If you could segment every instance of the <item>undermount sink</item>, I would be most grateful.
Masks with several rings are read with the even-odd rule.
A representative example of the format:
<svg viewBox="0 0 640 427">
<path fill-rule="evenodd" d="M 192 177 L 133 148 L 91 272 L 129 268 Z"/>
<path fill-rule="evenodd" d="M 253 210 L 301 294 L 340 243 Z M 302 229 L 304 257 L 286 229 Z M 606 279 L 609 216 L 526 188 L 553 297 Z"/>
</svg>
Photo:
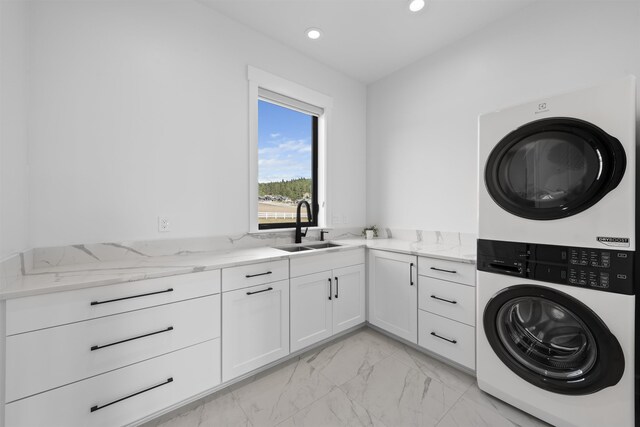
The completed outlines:
<svg viewBox="0 0 640 427">
<path fill-rule="evenodd" d="M 322 242 L 320 243 L 311 243 L 298 246 L 293 246 L 279 247 L 275 248 L 277 249 L 289 252 L 299 252 L 313 250 L 332 248 L 342 246 L 334 243 L 326 242 Z"/>
<path fill-rule="evenodd" d="M 292 247 L 279 247 L 275 249 L 277 249 L 289 252 L 298 252 L 311 250 L 312 248 L 300 246 L 294 246 Z"/>
<path fill-rule="evenodd" d="M 306 244 L 304 247 L 312 249 L 323 249 L 335 247 L 341 246 L 340 245 L 328 242 L 322 242 L 324 243 L 320 243 Z"/>
</svg>

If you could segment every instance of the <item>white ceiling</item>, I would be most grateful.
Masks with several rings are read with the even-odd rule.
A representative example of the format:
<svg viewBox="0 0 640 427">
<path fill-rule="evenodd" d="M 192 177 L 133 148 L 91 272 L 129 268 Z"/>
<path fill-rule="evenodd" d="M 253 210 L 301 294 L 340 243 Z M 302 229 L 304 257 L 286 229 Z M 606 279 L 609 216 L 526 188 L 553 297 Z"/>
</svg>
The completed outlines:
<svg viewBox="0 0 640 427">
<path fill-rule="evenodd" d="M 365 83 L 371 83 L 479 29 L 528 5 L 532 0 L 428 0 L 425 8 L 416 14 L 408 11 L 408 0 L 199 0 L 221 13 L 344 73 Z M 320 28 L 324 35 L 318 40 L 312 41 L 306 37 L 306 29 L 312 27 Z"/>
</svg>

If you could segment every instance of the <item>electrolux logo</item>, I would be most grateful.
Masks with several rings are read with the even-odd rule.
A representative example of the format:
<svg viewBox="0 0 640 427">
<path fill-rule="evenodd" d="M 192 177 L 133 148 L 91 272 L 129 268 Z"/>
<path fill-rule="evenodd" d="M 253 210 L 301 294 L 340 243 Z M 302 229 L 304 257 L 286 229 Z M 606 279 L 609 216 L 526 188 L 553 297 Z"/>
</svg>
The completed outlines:
<svg viewBox="0 0 640 427">
<path fill-rule="evenodd" d="M 539 103 L 537 107 L 537 111 L 534 113 L 537 114 L 544 113 L 549 111 L 548 107 L 547 109 L 547 103 L 545 102 L 541 102 L 543 103 Z"/>
<path fill-rule="evenodd" d="M 630 239 L 628 238 L 616 237 L 597 237 L 597 241 L 603 244 L 608 246 L 621 247 L 629 247 L 630 245 Z"/>
</svg>

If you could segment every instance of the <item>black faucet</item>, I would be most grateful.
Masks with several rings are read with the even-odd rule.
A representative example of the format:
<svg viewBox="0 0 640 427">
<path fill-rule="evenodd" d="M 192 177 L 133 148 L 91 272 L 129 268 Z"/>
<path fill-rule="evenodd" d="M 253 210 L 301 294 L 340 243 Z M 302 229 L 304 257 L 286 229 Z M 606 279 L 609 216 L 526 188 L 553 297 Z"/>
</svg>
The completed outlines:
<svg viewBox="0 0 640 427">
<path fill-rule="evenodd" d="M 309 227 L 306 228 L 304 234 L 300 228 L 302 227 L 301 220 L 301 207 L 303 204 L 306 205 L 307 215 L 307 223 L 311 222 L 311 210 L 310 206 L 308 202 L 303 200 L 298 203 L 297 207 L 296 218 L 295 242 L 296 243 L 302 243 L 302 237 L 306 236 Z"/>
</svg>

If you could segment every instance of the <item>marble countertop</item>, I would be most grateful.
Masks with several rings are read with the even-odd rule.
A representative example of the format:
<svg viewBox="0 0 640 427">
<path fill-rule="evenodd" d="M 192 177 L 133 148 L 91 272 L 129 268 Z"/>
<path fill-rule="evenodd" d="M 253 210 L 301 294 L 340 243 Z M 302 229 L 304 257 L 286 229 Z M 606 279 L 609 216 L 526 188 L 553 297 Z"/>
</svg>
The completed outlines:
<svg viewBox="0 0 640 427">
<path fill-rule="evenodd" d="M 184 254 L 180 255 L 146 257 L 140 259 L 98 262 L 36 268 L 16 277 L 11 280 L 4 280 L 0 286 L 0 300 L 99 286 L 191 273 L 272 260 L 309 256 L 326 252 L 347 250 L 359 247 L 365 247 L 470 263 L 475 263 L 475 248 L 452 244 L 414 242 L 397 239 L 348 239 L 332 241 L 342 246 L 311 251 L 292 253 L 269 247 L 264 247 Z"/>
<path fill-rule="evenodd" d="M 476 260 L 476 246 L 466 246 L 459 244 L 431 243 L 419 241 L 410 241 L 399 239 L 390 238 L 386 239 L 361 240 L 357 239 L 340 240 L 351 245 L 357 242 L 364 243 L 367 248 L 383 250 L 414 255 L 454 261 L 475 264 Z"/>
</svg>

